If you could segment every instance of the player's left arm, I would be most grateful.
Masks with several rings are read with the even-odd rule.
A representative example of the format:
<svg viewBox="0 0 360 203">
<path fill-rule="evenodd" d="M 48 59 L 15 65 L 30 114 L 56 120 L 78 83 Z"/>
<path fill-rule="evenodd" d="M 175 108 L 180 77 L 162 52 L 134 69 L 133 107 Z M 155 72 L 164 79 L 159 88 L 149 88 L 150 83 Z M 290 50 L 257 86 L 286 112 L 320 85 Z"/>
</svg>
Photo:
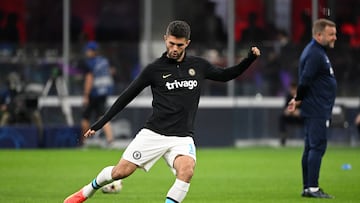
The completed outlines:
<svg viewBox="0 0 360 203">
<path fill-rule="evenodd" d="M 243 59 L 240 63 L 234 66 L 223 68 L 212 66 L 210 67 L 208 73 L 207 71 L 206 78 L 208 79 L 225 82 L 233 79 L 237 77 L 250 67 L 251 64 L 255 61 L 257 57 L 261 55 L 260 50 L 256 47 L 251 47 L 249 50 L 248 55 L 247 57 Z"/>
</svg>

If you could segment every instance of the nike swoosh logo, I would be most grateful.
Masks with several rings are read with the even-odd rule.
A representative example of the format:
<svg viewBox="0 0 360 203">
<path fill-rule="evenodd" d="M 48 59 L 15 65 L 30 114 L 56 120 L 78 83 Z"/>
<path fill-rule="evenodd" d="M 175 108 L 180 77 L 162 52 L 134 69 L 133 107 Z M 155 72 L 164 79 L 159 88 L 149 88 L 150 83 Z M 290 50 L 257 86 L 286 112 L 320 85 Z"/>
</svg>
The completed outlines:
<svg viewBox="0 0 360 203">
<path fill-rule="evenodd" d="M 165 79 L 171 76 L 173 74 L 165 74 L 167 75 L 163 75 L 162 78 Z"/>
</svg>

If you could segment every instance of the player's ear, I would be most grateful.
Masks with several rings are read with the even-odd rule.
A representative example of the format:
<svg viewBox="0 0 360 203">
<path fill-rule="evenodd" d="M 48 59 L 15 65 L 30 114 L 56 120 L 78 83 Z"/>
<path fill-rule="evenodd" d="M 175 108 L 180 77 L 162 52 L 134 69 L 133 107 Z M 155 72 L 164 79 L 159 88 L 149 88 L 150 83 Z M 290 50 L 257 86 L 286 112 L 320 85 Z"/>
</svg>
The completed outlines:
<svg viewBox="0 0 360 203">
<path fill-rule="evenodd" d="M 187 40 L 186 43 L 186 47 L 190 44 L 191 40 Z"/>
<path fill-rule="evenodd" d="M 320 40 L 320 39 L 322 36 L 322 32 L 319 32 L 315 33 L 315 38 L 316 40 Z"/>
<path fill-rule="evenodd" d="M 168 40 L 167 39 L 167 35 L 164 35 L 164 41 Z"/>
</svg>

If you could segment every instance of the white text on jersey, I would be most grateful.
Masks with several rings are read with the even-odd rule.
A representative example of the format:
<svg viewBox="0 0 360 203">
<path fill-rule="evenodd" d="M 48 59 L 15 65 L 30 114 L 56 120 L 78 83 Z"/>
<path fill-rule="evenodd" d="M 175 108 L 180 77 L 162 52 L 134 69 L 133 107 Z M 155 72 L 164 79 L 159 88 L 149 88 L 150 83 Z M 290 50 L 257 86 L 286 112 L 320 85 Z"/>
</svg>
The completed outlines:
<svg viewBox="0 0 360 203">
<path fill-rule="evenodd" d="M 189 80 L 179 81 L 175 80 L 172 82 L 166 82 L 166 84 L 165 84 L 168 90 L 172 90 L 176 88 L 187 88 L 191 90 L 192 89 L 196 87 L 197 87 L 198 83 L 196 80 Z"/>
</svg>

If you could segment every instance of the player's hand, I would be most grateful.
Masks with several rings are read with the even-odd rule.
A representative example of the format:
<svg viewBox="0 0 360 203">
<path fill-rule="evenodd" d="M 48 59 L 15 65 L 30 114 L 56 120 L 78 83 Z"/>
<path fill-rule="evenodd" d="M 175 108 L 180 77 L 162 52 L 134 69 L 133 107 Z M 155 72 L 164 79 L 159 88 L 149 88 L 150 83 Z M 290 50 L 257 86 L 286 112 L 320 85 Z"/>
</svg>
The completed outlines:
<svg viewBox="0 0 360 203">
<path fill-rule="evenodd" d="M 260 56 L 261 54 L 260 50 L 256 47 L 251 47 L 251 53 L 256 56 Z"/>
<path fill-rule="evenodd" d="M 89 137 L 94 135 L 96 131 L 94 130 L 91 129 L 87 130 L 83 136 L 85 137 Z"/>
</svg>

